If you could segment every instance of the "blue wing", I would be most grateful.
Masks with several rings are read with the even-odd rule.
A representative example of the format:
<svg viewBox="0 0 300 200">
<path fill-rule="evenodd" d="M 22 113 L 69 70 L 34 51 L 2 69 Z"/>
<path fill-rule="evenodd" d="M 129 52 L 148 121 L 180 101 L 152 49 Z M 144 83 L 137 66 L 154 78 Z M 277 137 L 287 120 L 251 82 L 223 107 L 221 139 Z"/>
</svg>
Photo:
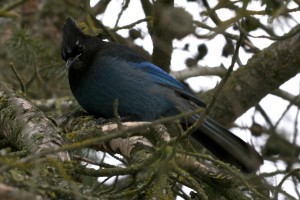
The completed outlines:
<svg viewBox="0 0 300 200">
<path fill-rule="evenodd" d="M 173 90 L 183 97 L 192 101 L 198 105 L 206 108 L 206 104 L 205 104 L 197 98 L 191 90 L 181 83 L 175 79 L 166 72 L 160 68 L 149 62 L 145 61 L 143 62 L 131 62 L 134 66 L 150 75 L 153 79 L 154 80 L 158 83 Z"/>
</svg>

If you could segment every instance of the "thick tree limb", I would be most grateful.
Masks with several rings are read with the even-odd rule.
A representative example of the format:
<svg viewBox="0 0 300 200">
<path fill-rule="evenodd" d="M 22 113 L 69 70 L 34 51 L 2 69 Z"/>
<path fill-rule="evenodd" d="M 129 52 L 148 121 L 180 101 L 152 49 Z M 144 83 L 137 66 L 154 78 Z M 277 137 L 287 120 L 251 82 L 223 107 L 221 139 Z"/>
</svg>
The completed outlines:
<svg viewBox="0 0 300 200">
<path fill-rule="evenodd" d="M 34 199 L 38 199 L 42 197 L 40 196 L 27 191 L 23 190 L 22 190 L 18 187 L 13 187 L 0 183 L 0 199 L 13 200 L 23 200 Z"/>
<path fill-rule="evenodd" d="M 122 127 L 119 127 L 117 123 L 110 123 L 100 126 L 98 125 L 96 120 L 89 119 L 85 120 L 81 120 L 76 118 L 66 118 L 61 120 L 60 122 L 63 127 L 65 123 L 72 124 L 71 127 L 65 128 L 67 129 L 71 128 L 70 133 L 67 133 L 66 138 L 70 140 L 69 142 L 79 142 L 78 148 L 82 147 L 86 147 L 86 145 L 80 147 L 80 141 L 92 138 L 97 141 L 99 137 L 107 135 L 113 136 L 113 134 L 119 131 L 120 133 L 117 137 L 113 137 L 107 141 L 103 141 L 99 139 L 95 144 L 89 145 L 90 147 L 99 151 L 107 152 L 118 153 L 127 158 L 132 160 L 132 152 L 135 152 L 135 148 L 139 146 L 138 151 L 140 147 L 147 148 L 154 148 L 158 146 L 157 143 L 164 144 L 170 141 L 170 136 L 166 129 L 163 125 L 159 124 L 153 125 L 149 122 L 126 122 L 122 123 Z M 129 129 L 137 129 L 131 133 L 133 134 L 128 133 Z M 81 128 L 78 131 L 77 128 Z"/>
<path fill-rule="evenodd" d="M 217 76 L 221 77 L 225 75 L 226 71 L 226 69 L 222 67 L 214 67 L 196 66 L 198 67 L 184 69 L 179 71 L 171 72 L 171 75 L 177 79 L 178 80 L 183 81 L 189 78 L 199 76 Z M 275 96 L 279 97 L 290 102 L 292 104 L 298 107 L 300 107 L 300 100 L 299 96 L 296 96 L 288 92 L 281 89 L 277 89 L 271 92 L 271 94 Z"/>
<path fill-rule="evenodd" d="M 59 148 L 62 144 L 62 139 L 59 133 L 62 131 L 54 125 L 53 121 L 49 120 L 46 116 L 20 94 L 15 93 L 9 86 L 4 83 L 0 83 L 0 136 L 4 137 L 12 144 L 21 150 L 26 150 L 30 152 L 37 152 L 45 150 L 51 148 Z M 67 152 L 62 152 L 56 155 L 56 156 L 62 160 L 68 160 L 69 158 Z"/>
<path fill-rule="evenodd" d="M 292 37 L 287 37 L 283 40 L 280 40 L 274 43 L 270 46 L 259 53 L 252 57 L 244 67 L 241 67 L 232 74 L 217 99 L 214 107 L 211 112 L 211 117 L 223 124 L 230 124 L 238 117 L 250 108 L 255 105 L 265 96 L 277 88 L 282 84 L 297 74 L 300 69 L 300 59 L 299 55 L 300 49 L 300 32 L 294 33 L 297 28 L 296 26 L 288 35 Z"/>
<path fill-rule="evenodd" d="M 151 35 L 153 43 L 153 50 L 152 59 L 153 63 L 160 67 L 166 71 L 170 71 L 169 68 L 171 60 L 172 50 L 172 42 L 173 38 L 166 34 L 164 30 L 164 27 L 161 26 L 161 18 L 162 14 L 166 8 L 173 7 L 174 5 L 174 1 L 172 0 L 159 0 L 154 3 L 153 20 L 153 34 Z"/>
</svg>

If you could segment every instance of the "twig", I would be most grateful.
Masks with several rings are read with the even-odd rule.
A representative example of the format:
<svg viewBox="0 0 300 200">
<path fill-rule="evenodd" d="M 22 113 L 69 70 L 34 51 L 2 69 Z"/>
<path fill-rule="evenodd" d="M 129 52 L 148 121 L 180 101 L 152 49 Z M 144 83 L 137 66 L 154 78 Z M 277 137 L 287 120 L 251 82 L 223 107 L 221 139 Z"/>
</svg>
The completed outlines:
<svg viewBox="0 0 300 200">
<path fill-rule="evenodd" d="M 258 104 L 255 108 L 258 110 L 256 111 L 260 111 L 259 112 L 264 118 L 268 124 L 271 128 L 272 130 L 276 130 L 274 128 L 274 126 L 271 120 L 263 108 Z"/>
<path fill-rule="evenodd" d="M 116 120 L 116 122 L 118 126 L 119 129 L 122 128 L 121 118 L 118 112 L 119 103 L 118 99 L 115 99 L 113 104 L 113 108 L 114 116 Z"/>
<path fill-rule="evenodd" d="M 123 5 L 121 10 L 118 15 L 115 25 L 115 28 L 118 24 L 120 19 L 124 12 L 128 7 L 130 0 L 125 0 L 125 3 Z"/>
<path fill-rule="evenodd" d="M 292 106 L 294 101 L 295 101 L 300 97 L 296 96 L 293 100 L 289 102 L 289 104 L 284 111 L 281 116 L 278 120 L 274 126 L 274 128 L 277 128 L 279 124 L 286 114 L 290 109 Z"/>
<path fill-rule="evenodd" d="M 13 72 L 19 83 L 21 87 L 21 89 L 24 94 L 26 94 L 26 88 L 21 78 L 17 72 L 15 68 L 13 63 L 10 63 L 10 66 Z"/>
<path fill-rule="evenodd" d="M 116 166 L 108 164 L 103 162 L 102 160 L 102 162 L 98 162 L 84 157 L 76 155 L 72 155 L 72 158 L 85 162 L 91 164 L 101 167 L 108 168 L 113 168 Z"/>
<path fill-rule="evenodd" d="M 230 76 L 233 70 L 234 65 L 236 62 L 238 58 L 238 55 L 239 49 L 243 41 L 244 37 L 242 33 L 241 34 L 239 39 L 237 42 L 235 51 L 232 57 L 231 65 L 230 66 L 224 77 L 218 86 L 217 85 L 216 91 L 215 91 L 211 101 L 210 102 L 204 112 L 194 124 L 187 129 L 185 135 L 189 135 L 195 131 L 197 129 L 203 124 L 205 119 L 209 113 L 211 109 L 214 105 L 219 94 L 222 89 Z"/>
<path fill-rule="evenodd" d="M 174 72 L 171 72 L 171 75 L 180 81 L 183 81 L 189 78 L 199 76 L 216 76 L 223 77 L 226 73 L 227 70 L 221 65 L 221 66 L 216 67 L 200 66 L 192 67 L 194 68 L 189 68 L 182 70 Z"/>
<path fill-rule="evenodd" d="M 274 196 L 273 199 L 276 200 L 278 199 L 278 195 L 279 191 L 282 187 L 283 183 L 287 180 L 288 177 L 293 176 L 300 172 L 300 168 L 296 169 L 295 169 L 290 172 L 284 176 L 280 182 L 276 187 L 274 192 Z"/>
<path fill-rule="evenodd" d="M 187 155 L 203 159 L 210 161 L 220 166 L 221 166 L 222 169 L 225 169 L 231 173 L 231 174 L 239 179 L 253 194 L 262 199 L 267 200 L 267 198 L 261 194 L 248 183 L 240 172 L 236 169 L 221 161 L 213 158 L 210 156 L 202 154 L 189 152 L 183 151 L 178 151 L 178 153 L 182 153 L 183 155 Z"/>
<path fill-rule="evenodd" d="M 116 27 L 109 30 L 114 31 L 116 31 L 124 29 L 130 29 L 137 25 L 138 24 L 143 22 L 147 22 L 152 20 L 152 17 L 146 17 L 146 18 L 138 20 L 137 21 L 127 25 L 119 27 Z"/>
<path fill-rule="evenodd" d="M 271 94 L 272 94 L 283 99 L 293 103 L 295 106 L 300 107 L 300 97 L 298 96 L 296 96 L 290 93 L 280 89 L 278 89 L 271 92 Z"/>
<path fill-rule="evenodd" d="M 111 1 L 112 0 L 100 0 L 102 1 L 98 1 L 98 2 L 95 6 L 91 8 L 93 15 L 96 16 L 101 14 L 104 13 L 107 7 Z"/>
<path fill-rule="evenodd" d="M 197 193 L 200 199 L 207 200 L 208 200 L 208 196 L 205 194 L 204 190 L 200 184 L 189 174 L 184 170 L 182 169 L 173 161 L 171 164 L 172 164 L 172 170 L 180 176 L 185 179 L 186 179 L 186 181 L 190 183 L 193 188 Z"/>
<path fill-rule="evenodd" d="M 16 1 L 7 6 L 6 6 L 0 10 L 9 11 L 19 6 L 28 1 L 29 0 L 19 0 L 17 1 Z"/>
<path fill-rule="evenodd" d="M 96 18 L 95 16 L 90 13 L 88 17 L 100 28 L 101 28 L 106 35 L 112 40 L 110 41 L 113 41 L 117 43 L 119 43 L 119 42 L 116 36 L 101 22 L 97 19 Z"/>
</svg>

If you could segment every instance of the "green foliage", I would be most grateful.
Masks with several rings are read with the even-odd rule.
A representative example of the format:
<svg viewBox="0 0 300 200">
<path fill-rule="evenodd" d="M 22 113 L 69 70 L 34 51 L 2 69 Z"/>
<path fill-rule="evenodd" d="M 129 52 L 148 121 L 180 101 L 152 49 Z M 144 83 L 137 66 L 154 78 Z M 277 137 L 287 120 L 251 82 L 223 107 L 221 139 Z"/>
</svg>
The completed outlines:
<svg viewBox="0 0 300 200">
<path fill-rule="evenodd" d="M 59 46 L 51 46 L 51 41 L 42 38 L 43 35 L 36 36 L 29 28 L 16 26 L 12 29 L 12 33 L 8 43 L 9 51 L 9 60 L 7 61 L 14 63 L 15 68 L 20 78 L 24 81 L 23 85 L 25 85 L 29 95 L 30 96 L 39 98 L 44 97 L 51 96 L 52 94 L 51 90 L 56 88 L 60 85 L 51 85 L 51 89 L 47 84 L 52 82 L 56 84 L 61 82 L 61 84 L 66 85 L 66 74 L 64 69 L 64 65 L 60 58 L 59 51 Z M 15 76 L 11 81 L 16 84 L 18 82 Z"/>
<path fill-rule="evenodd" d="M 19 28 L 15 27 L 12 31 L 12 35 L 10 39 L 10 47 L 12 55 L 14 55 L 14 60 L 19 63 L 26 64 L 33 66 L 37 63 L 39 56 L 41 56 L 40 52 L 41 52 L 45 49 L 42 45 L 42 41 L 41 40 L 37 38 L 33 38 L 32 34 L 31 36 L 30 34 L 26 28 Z"/>
</svg>

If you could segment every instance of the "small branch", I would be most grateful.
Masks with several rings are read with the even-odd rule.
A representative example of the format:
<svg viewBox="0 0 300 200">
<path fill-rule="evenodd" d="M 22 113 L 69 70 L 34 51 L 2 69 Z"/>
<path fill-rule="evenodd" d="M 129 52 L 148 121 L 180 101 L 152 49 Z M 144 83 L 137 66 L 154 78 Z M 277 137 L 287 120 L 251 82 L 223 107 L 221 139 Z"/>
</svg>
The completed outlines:
<svg viewBox="0 0 300 200">
<path fill-rule="evenodd" d="M 100 0 L 102 1 L 98 1 L 98 2 L 95 6 L 91 8 L 92 12 L 93 15 L 96 16 L 100 14 L 104 13 L 108 5 L 111 1 L 112 0 Z"/>
<path fill-rule="evenodd" d="M 110 136 L 119 130 L 125 135 L 122 136 L 114 137 L 104 142 L 100 140 L 94 144 L 91 145 L 93 148 L 99 151 L 118 153 L 127 158 L 131 158 L 131 154 L 133 150 L 137 147 L 142 147 L 148 149 L 153 149 L 154 145 L 148 140 L 152 141 L 159 140 L 162 144 L 162 145 L 170 141 L 170 137 L 165 127 L 161 125 L 153 125 L 149 122 L 126 122 L 121 124 L 122 128 L 123 129 L 119 129 L 120 124 L 113 123 L 104 125 L 100 128 L 96 126 L 94 132 L 93 130 L 89 131 L 84 128 L 85 130 L 76 131 L 71 133 L 73 135 L 69 138 L 72 138 L 73 145 L 78 142 L 78 147 L 83 147 L 84 142 L 90 139 L 87 138 L 96 139 L 102 136 L 110 135 Z M 127 133 L 131 128 L 135 128 L 141 126 L 146 127 L 136 131 L 139 135 L 136 136 L 132 135 L 131 136 Z M 81 140 L 86 139 L 85 141 Z"/>
<path fill-rule="evenodd" d="M 296 96 L 286 91 L 279 89 L 277 89 L 273 91 L 270 93 L 281 98 L 290 102 L 296 106 L 300 108 L 300 99 L 298 95 Z"/>
<path fill-rule="evenodd" d="M 13 63 L 10 63 L 10 66 L 19 83 L 21 87 L 22 92 L 25 94 L 26 94 L 26 88 L 21 78 L 15 68 Z"/>
<path fill-rule="evenodd" d="M 122 128 L 121 119 L 121 118 L 118 112 L 119 103 L 118 99 L 115 99 L 113 105 L 113 110 L 114 116 L 116 120 L 118 127 L 118 128 Z"/>
<path fill-rule="evenodd" d="M 109 30 L 116 32 L 115 31 L 126 29 L 130 29 L 137 25 L 138 24 L 142 23 L 143 22 L 148 22 L 152 20 L 152 17 L 147 17 L 143 19 L 141 19 L 139 20 L 130 24 L 124 26 L 118 27 L 116 27 Z"/>
<path fill-rule="evenodd" d="M 122 8 L 118 15 L 115 25 L 115 28 L 118 24 L 120 19 L 124 12 L 128 7 L 130 0 L 125 0 L 123 4 Z"/>
<path fill-rule="evenodd" d="M 189 78 L 199 76 L 216 76 L 223 77 L 226 73 L 227 70 L 222 66 L 218 67 L 212 67 L 196 66 L 196 67 L 184 69 L 179 71 L 171 72 L 171 75 L 180 81 L 183 81 Z"/>
<path fill-rule="evenodd" d="M 242 174 L 236 169 L 223 162 L 219 160 L 217 160 L 207 155 L 205 155 L 197 153 L 193 153 L 181 151 L 178 153 L 182 153 L 183 155 L 187 155 L 200 158 L 215 163 L 215 164 L 220 166 L 223 169 L 227 171 L 233 176 L 240 180 L 243 185 L 248 189 L 258 198 L 262 199 L 267 200 L 267 198 L 261 194 L 255 189 L 254 190 L 254 186 L 250 185 Z M 211 174 L 210 176 L 212 176 Z"/>
<path fill-rule="evenodd" d="M 144 48 L 137 45 L 131 40 L 130 40 L 127 38 L 125 38 L 114 32 L 110 29 L 105 26 L 98 20 L 92 15 L 90 15 L 88 21 L 92 21 L 95 25 L 96 23 L 96 28 L 99 28 L 103 30 L 103 32 L 109 40 L 110 40 L 117 43 L 123 44 L 133 49 L 138 52 L 147 59 L 150 60 L 151 60 L 151 56 Z"/>
<path fill-rule="evenodd" d="M 280 182 L 277 186 L 275 190 L 273 199 L 275 200 L 278 199 L 278 195 L 279 191 L 282 187 L 283 183 L 286 181 L 288 177 L 293 176 L 299 173 L 300 171 L 299 167 L 298 169 L 295 169 L 290 172 L 284 176 Z"/>
<path fill-rule="evenodd" d="M 202 199 L 207 200 L 209 199 L 207 195 L 205 193 L 203 187 L 199 184 L 197 180 L 195 179 L 188 173 L 184 170 L 179 167 L 174 161 L 172 164 L 172 170 L 174 170 L 174 172 L 178 174 L 178 176 L 182 177 L 182 178 L 186 179 L 186 180 L 190 185 L 196 191 L 199 198 Z"/>
<path fill-rule="evenodd" d="M 235 51 L 232 57 L 231 64 L 228 69 L 224 77 L 214 92 L 214 94 L 210 102 L 207 106 L 204 112 L 194 124 L 187 129 L 185 134 L 188 135 L 189 135 L 196 131 L 203 123 L 205 119 L 209 114 L 211 110 L 215 104 L 216 101 L 219 96 L 219 94 L 225 85 L 229 78 L 233 70 L 234 65 L 236 62 L 238 58 L 239 53 L 239 49 L 244 39 L 244 37 L 242 33 L 241 34 L 239 39 L 237 42 L 236 46 Z"/>
<path fill-rule="evenodd" d="M 111 41 L 118 43 L 119 43 L 117 38 L 115 34 L 108 29 L 102 22 L 97 19 L 96 18 L 96 17 L 90 14 L 88 17 L 89 17 L 89 20 L 90 18 L 93 22 L 94 23 L 97 25 L 97 28 L 101 28 L 105 34 L 109 37 Z"/>
<path fill-rule="evenodd" d="M 10 11 L 6 11 L 0 10 L 0 17 L 14 18 L 18 18 L 21 16 L 16 13 L 17 12 Z"/>
<path fill-rule="evenodd" d="M 93 177 L 107 177 L 123 175 L 128 175 L 137 173 L 139 171 L 145 167 L 146 167 L 144 163 L 139 163 L 141 164 L 132 165 L 127 167 L 121 168 L 122 167 L 106 168 L 99 168 L 99 170 L 97 170 L 90 168 L 86 168 L 85 166 L 79 165 L 74 169 L 75 173 L 83 175 L 85 175 Z"/>
<path fill-rule="evenodd" d="M 9 11 L 23 4 L 29 0 L 18 0 L 16 1 L 15 1 L 9 5 L 4 7 L 2 10 Z"/>
<path fill-rule="evenodd" d="M 145 15 L 145 17 L 149 17 L 153 15 L 153 4 L 149 1 L 151 0 L 141 0 L 142 7 Z M 153 28 L 153 23 L 150 23 L 148 20 L 147 22 L 148 32 L 151 33 Z"/>
<path fill-rule="evenodd" d="M 285 116 L 291 108 L 293 104 L 291 103 L 293 102 L 289 102 L 289 103 L 286 107 L 284 111 L 282 113 L 280 117 L 275 124 L 274 127 L 276 129 L 281 121 L 283 120 Z"/>
</svg>

